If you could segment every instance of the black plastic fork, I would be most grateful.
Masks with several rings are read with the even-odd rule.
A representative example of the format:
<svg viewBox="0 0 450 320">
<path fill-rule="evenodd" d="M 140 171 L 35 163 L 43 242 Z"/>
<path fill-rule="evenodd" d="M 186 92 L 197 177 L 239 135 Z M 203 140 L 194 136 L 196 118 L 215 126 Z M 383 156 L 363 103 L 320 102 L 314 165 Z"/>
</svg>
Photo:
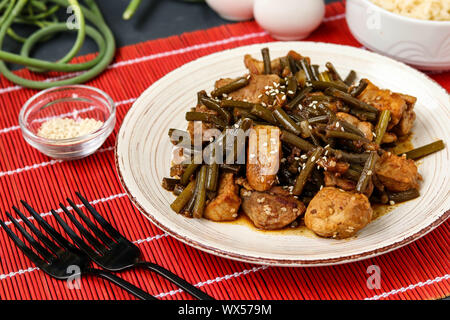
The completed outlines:
<svg viewBox="0 0 450 320">
<path fill-rule="evenodd" d="M 8 211 L 6 214 L 10 220 L 31 246 L 26 245 L 1 219 L 0 224 L 10 238 L 18 247 L 38 268 L 54 278 L 61 280 L 75 279 L 76 276 L 80 276 L 89 275 L 103 278 L 113 283 L 140 299 L 147 300 L 155 300 L 156 298 L 144 291 L 110 272 L 103 270 L 90 267 L 91 260 L 87 255 L 75 247 L 52 227 L 37 213 L 25 202 L 22 202 L 38 223 L 53 240 L 52 240 L 38 229 L 17 207 L 13 207 L 14 210 L 30 231 L 29 233 Z M 69 271 L 74 270 L 74 272 Z"/>
<path fill-rule="evenodd" d="M 110 271 L 120 271 L 136 267 L 148 269 L 155 272 L 175 284 L 188 293 L 200 300 L 213 300 L 213 298 L 191 284 L 170 271 L 154 263 L 141 260 L 141 253 L 139 248 L 120 233 L 105 219 L 96 210 L 78 191 L 76 194 L 83 204 L 106 233 L 99 229 L 82 211 L 71 199 L 66 198 L 70 205 L 85 224 L 90 231 L 86 229 L 68 209 L 60 202 L 60 206 L 64 212 L 88 243 L 75 233 L 73 229 L 53 210 L 52 213 L 65 231 L 78 247 L 81 250 L 85 253 L 96 263 L 103 268 Z"/>
</svg>

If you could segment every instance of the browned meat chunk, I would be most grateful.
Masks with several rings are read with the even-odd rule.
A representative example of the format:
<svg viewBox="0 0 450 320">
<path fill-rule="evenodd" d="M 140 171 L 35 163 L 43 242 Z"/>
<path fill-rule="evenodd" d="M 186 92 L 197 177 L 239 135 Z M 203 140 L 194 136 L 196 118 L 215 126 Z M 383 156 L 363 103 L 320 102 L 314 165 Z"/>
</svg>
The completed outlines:
<svg viewBox="0 0 450 320">
<path fill-rule="evenodd" d="M 337 187 L 346 191 L 355 191 L 357 183 L 358 182 L 342 177 L 338 172 L 337 174 L 330 172 L 324 172 L 324 180 L 325 186 L 330 187 Z M 374 188 L 374 184 L 370 181 L 364 193 L 365 195 L 369 197 L 372 193 Z"/>
<path fill-rule="evenodd" d="M 183 173 L 184 172 L 184 168 L 183 164 L 175 163 L 177 164 L 172 165 L 170 169 L 170 176 L 173 177 L 180 177 Z"/>
<path fill-rule="evenodd" d="M 251 74 L 257 75 L 261 75 L 264 74 L 264 62 L 253 58 L 252 56 L 248 54 L 244 56 L 244 64 Z M 272 73 L 277 74 L 281 73 L 281 67 L 280 60 L 281 59 L 277 58 L 271 61 L 271 65 Z"/>
<path fill-rule="evenodd" d="M 364 91 L 360 94 L 358 98 L 363 101 L 373 106 L 379 110 L 390 110 L 391 114 L 391 120 L 388 126 L 388 130 L 392 129 L 395 126 L 399 123 L 404 113 L 407 108 L 407 104 L 403 96 L 397 93 L 394 93 L 389 90 L 384 89 L 380 89 L 368 80 L 367 79 L 368 85 Z"/>
<path fill-rule="evenodd" d="M 202 122 L 197 122 L 198 129 L 194 129 L 196 128 L 194 122 L 195 121 L 189 121 L 188 124 L 187 130 L 189 133 L 193 142 L 196 138 L 195 135 L 197 130 L 197 135 L 202 134 L 202 141 L 209 141 L 212 136 L 220 134 L 220 132 L 214 132 L 209 129 L 211 129 L 215 128 L 214 124 L 210 123 Z M 214 111 L 209 109 L 205 106 L 201 104 L 200 104 L 196 106 L 195 111 L 217 115 L 218 114 Z"/>
<path fill-rule="evenodd" d="M 338 118 L 342 120 L 351 124 L 356 127 L 363 133 L 364 133 L 365 138 L 369 140 L 370 141 L 372 141 L 373 137 L 373 125 L 369 122 L 361 121 L 357 118 L 347 113 L 341 112 L 336 113 L 337 118 Z"/>
<path fill-rule="evenodd" d="M 249 84 L 242 88 L 227 95 L 234 100 L 245 101 L 253 103 L 268 103 L 269 97 L 264 93 L 267 91 L 266 87 L 274 87 L 280 83 L 280 78 L 275 74 L 268 75 L 252 75 L 249 80 Z M 216 81 L 215 86 L 217 89 L 233 81 L 233 79 L 226 78 Z"/>
<path fill-rule="evenodd" d="M 331 172 L 325 171 L 324 174 L 324 180 L 325 186 L 329 187 L 333 187 L 336 186 L 344 190 L 349 191 L 355 190 L 356 184 L 356 182 L 351 180 L 340 177 Z"/>
<path fill-rule="evenodd" d="M 278 127 L 273 126 L 257 125 L 250 131 L 247 156 L 246 173 L 247 181 L 254 190 L 261 191 L 269 190 L 276 182 L 276 177 L 279 167 L 281 151 L 280 130 Z"/>
<path fill-rule="evenodd" d="M 421 178 L 416 165 L 413 160 L 412 160 L 397 156 L 389 152 L 385 152 L 377 162 L 375 170 L 378 179 L 389 191 L 398 192 L 405 191 L 411 189 L 418 189 Z"/>
<path fill-rule="evenodd" d="M 238 215 L 238 210 L 241 204 L 241 199 L 238 193 L 238 186 L 235 184 L 233 174 L 231 173 L 225 173 L 221 175 L 218 189 L 218 193 L 216 197 L 206 206 L 204 213 L 204 217 L 210 220 L 217 221 L 227 221 L 236 219 Z"/>
<path fill-rule="evenodd" d="M 407 107 L 401 118 L 399 122 L 393 129 L 394 132 L 399 136 L 403 136 L 408 134 L 411 130 L 413 126 L 416 116 L 414 111 L 413 110 L 417 99 L 414 97 L 407 95 L 401 95 L 401 96 L 406 102 Z"/>
<path fill-rule="evenodd" d="M 333 157 L 321 157 L 316 163 L 320 166 L 324 168 L 326 172 L 332 172 L 342 174 L 346 172 L 350 166 L 349 163 L 340 161 Z"/>
<path fill-rule="evenodd" d="M 341 239 L 350 237 L 354 235 L 371 221 L 373 212 L 368 199 L 365 195 L 351 192 L 347 192 L 333 187 L 326 187 L 319 191 L 316 195 L 310 202 L 306 211 L 304 219 L 306 226 L 320 236 L 337 238 Z"/>
<path fill-rule="evenodd" d="M 305 207 L 303 203 L 298 200 L 287 191 L 279 187 L 275 187 L 270 190 L 265 192 L 241 190 L 242 202 L 242 208 L 244 212 L 252 221 L 257 228 L 271 230 L 283 228 L 291 223 L 305 211 Z"/>
<path fill-rule="evenodd" d="M 392 143 L 396 141 L 397 141 L 397 135 L 391 132 L 385 132 L 385 135 L 384 133 L 381 143 L 383 144 L 387 144 Z"/>
</svg>

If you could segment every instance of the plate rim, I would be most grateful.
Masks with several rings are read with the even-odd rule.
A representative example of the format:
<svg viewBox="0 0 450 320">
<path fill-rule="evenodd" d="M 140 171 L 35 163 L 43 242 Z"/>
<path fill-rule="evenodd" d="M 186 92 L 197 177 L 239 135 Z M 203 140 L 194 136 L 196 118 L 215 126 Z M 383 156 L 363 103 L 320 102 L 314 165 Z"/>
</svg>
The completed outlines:
<svg viewBox="0 0 450 320">
<path fill-rule="evenodd" d="M 325 266 L 342 264 L 364 260 L 387 253 L 400 248 L 421 238 L 436 228 L 448 219 L 450 215 L 450 208 L 446 210 L 436 219 L 431 223 L 413 234 L 400 240 L 380 248 L 351 255 L 343 255 L 339 257 L 310 260 L 311 259 L 282 259 L 250 256 L 250 255 L 240 254 L 210 246 L 182 235 L 163 224 L 142 206 L 127 186 L 123 177 L 119 162 L 118 145 L 123 128 L 130 111 L 153 86 L 156 85 L 169 75 L 187 67 L 192 64 L 207 58 L 237 49 L 258 47 L 275 43 L 283 43 L 284 45 L 295 44 L 317 44 L 329 46 L 346 47 L 358 51 L 362 51 L 366 54 L 373 55 L 404 67 L 413 72 L 419 77 L 423 77 L 430 81 L 439 89 L 448 95 L 447 91 L 441 85 L 424 73 L 411 67 L 404 63 L 378 53 L 347 45 L 310 41 L 295 41 L 277 42 L 271 42 L 259 43 L 231 48 L 205 55 L 182 65 L 169 72 L 154 82 L 142 92 L 127 112 L 123 119 L 116 137 L 114 152 L 114 158 L 117 173 L 119 180 L 129 199 L 140 212 L 156 226 L 171 236 L 187 245 L 205 252 L 221 257 L 243 262 L 271 266 L 298 267 L 306 267 Z"/>
</svg>

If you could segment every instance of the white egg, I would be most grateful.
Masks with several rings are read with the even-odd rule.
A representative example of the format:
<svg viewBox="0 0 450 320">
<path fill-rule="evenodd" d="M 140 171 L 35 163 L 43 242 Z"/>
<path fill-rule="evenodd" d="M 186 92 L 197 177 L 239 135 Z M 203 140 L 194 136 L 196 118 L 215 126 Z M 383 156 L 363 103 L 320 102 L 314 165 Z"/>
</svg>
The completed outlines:
<svg viewBox="0 0 450 320">
<path fill-rule="evenodd" d="M 254 0 L 206 0 L 207 4 L 223 18 L 227 20 L 237 21 L 248 20 L 253 18 L 253 4 Z"/>
<path fill-rule="evenodd" d="M 279 0 L 275 1 L 271 0 L 254 0 L 254 18 L 261 27 L 266 30 L 275 38 L 279 40 L 299 40 L 306 37 L 320 25 L 324 17 L 325 11 L 325 5 L 323 0 Z"/>
</svg>

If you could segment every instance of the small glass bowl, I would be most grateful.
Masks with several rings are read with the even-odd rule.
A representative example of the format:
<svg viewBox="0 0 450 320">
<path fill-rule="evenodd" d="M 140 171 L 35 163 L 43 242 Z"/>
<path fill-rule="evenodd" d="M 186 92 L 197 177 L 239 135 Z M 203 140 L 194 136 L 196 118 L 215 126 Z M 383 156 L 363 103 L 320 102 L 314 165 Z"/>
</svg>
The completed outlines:
<svg viewBox="0 0 450 320">
<path fill-rule="evenodd" d="M 19 115 L 19 123 L 24 139 L 32 146 L 48 156 L 56 159 L 71 160 L 83 158 L 92 154 L 101 146 L 114 129 L 116 118 L 116 108 L 112 99 L 105 92 L 93 87 L 82 85 L 71 85 L 47 89 L 40 92 L 29 99 L 22 108 Z M 104 122 L 102 126 L 94 132 L 73 138 L 63 139 L 48 139 L 37 135 L 38 130 L 44 122 L 55 118 L 69 118 L 77 121 L 85 118 L 89 118 Z"/>
</svg>

